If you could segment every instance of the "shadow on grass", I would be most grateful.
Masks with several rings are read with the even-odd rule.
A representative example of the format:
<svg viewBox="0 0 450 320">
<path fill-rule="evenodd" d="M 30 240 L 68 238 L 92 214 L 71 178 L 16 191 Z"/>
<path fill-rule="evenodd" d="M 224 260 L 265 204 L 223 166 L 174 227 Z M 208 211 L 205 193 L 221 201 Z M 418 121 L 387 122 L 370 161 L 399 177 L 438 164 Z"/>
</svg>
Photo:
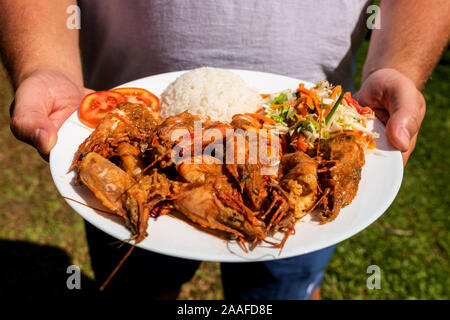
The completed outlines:
<svg viewBox="0 0 450 320">
<path fill-rule="evenodd" d="M 0 255 L 1 259 L 0 270 L 0 296 L 4 296 L 19 295 L 29 297 L 38 297 L 44 295 L 78 295 L 95 292 L 95 288 L 94 281 L 82 273 L 80 273 L 80 279 L 81 289 L 77 289 L 69 290 L 66 285 L 68 277 L 73 276 L 73 271 L 68 273 L 67 268 L 72 264 L 69 257 L 65 251 L 59 248 L 43 245 L 39 245 L 27 242 L 0 240 Z"/>
</svg>

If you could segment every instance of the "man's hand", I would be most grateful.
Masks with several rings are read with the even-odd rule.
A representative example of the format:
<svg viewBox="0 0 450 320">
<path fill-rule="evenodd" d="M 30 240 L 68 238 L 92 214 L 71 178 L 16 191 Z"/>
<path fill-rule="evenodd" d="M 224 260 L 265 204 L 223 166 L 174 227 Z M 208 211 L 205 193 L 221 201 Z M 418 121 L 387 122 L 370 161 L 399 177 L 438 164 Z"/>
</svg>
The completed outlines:
<svg viewBox="0 0 450 320">
<path fill-rule="evenodd" d="M 387 135 L 391 143 L 402 152 L 405 165 L 414 148 L 418 132 L 425 113 L 425 101 L 419 90 L 422 89 L 443 51 L 447 47 L 450 37 L 450 0 L 417 0 L 413 1 L 405 0 L 380 0 L 380 8 L 381 28 L 372 30 L 369 48 L 362 75 L 362 86 L 359 94 L 360 104 L 369 105 L 376 109 L 377 116 L 387 124 L 386 129 Z"/>
<path fill-rule="evenodd" d="M 386 124 L 386 135 L 393 146 L 402 152 L 404 165 L 406 165 L 409 157 L 414 149 L 418 133 L 425 114 L 426 104 L 423 96 L 412 81 L 401 73 L 393 69 L 381 69 L 369 75 L 363 83 L 360 90 L 354 95 L 362 106 L 369 106 L 373 108 L 378 118 Z"/>
<path fill-rule="evenodd" d="M 41 155 L 46 158 L 57 141 L 57 132 L 65 120 L 76 110 L 84 96 L 91 91 L 77 85 L 61 73 L 53 71 L 36 71 L 24 79 L 17 88 L 12 112 L 11 130 L 17 138 L 36 147 Z"/>
</svg>

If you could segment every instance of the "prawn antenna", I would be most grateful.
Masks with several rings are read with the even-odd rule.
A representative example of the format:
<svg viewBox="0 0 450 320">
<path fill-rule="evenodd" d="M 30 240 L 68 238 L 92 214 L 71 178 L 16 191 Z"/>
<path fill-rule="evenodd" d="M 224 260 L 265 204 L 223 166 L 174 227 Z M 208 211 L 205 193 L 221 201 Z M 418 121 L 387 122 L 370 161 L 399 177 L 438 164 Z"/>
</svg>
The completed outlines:
<svg viewBox="0 0 450 320">
<path fill-rule="evenodd" d="M 103 292 L 103 291 L 110 281 L 114 276 L 129 256 L 133 250 L 135 248 L 136 244 L 133 244 L 121 260 L 116 267 L 111 273 L 101 286 L 100 285 L 99 292 Z"/>
</svg>

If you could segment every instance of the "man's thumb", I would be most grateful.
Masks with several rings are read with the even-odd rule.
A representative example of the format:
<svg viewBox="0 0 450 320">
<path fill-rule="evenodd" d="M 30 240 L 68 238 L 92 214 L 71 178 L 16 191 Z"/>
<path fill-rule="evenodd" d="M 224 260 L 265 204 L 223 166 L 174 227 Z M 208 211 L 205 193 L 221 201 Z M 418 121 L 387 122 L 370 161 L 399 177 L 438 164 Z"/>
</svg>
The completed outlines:
<svg viewBox="0 0 450 320">
<path fill-rule="evenodd" d="M 51 150 L 54 146 L 56 144 L 57 136 L 54 131 L 55 130 L 48 130 L 40 128 L 39 128 L 34 131 L 34 133 L 32 137 L 33 144 L 39 151 L 41 153 L 46 155 L 50 153 Z"/>
<path fill-rule="evenodd" d="M 411 141 L 411 134 L 405 125 L 400 122 L 402 121 L 395 121 L 399 118 L 390 116 L 392 117 L 388 121 L 386 128 L 386 133 L 390 142 L 401 152 L 406 152 L 409 148 Z"/>
<path fill-rule="evenodd" d="M 409 95 L 400 99 L 390 107 L 389 111 L 390 115 L 389 119 L 386 125 L 386 133 L 389 139 L 394 146 L 401 151 L 404 152 L 408 151 L 412 143 L 412 139 L 416 136 L 418 132 L 425 113 L 425 101 L 420 93 L 416 97 Z"/>
</svg>

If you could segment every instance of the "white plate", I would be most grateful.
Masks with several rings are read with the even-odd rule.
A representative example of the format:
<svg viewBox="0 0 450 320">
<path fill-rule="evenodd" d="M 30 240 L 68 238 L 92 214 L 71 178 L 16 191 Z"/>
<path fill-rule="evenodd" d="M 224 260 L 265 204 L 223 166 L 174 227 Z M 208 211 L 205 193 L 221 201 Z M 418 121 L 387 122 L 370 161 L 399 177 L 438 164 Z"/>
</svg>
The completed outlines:
<svg viewBox="0 0 450 320">
<path fill-rule="evenodd" d="M 304 254 L 336 244 L 354 235 L 367 227 L 383 214 L 393 201 L 401 185 L 403 170 L 401 153 L 393 148 L 387 140 L 384 125 L 377 120 L 372 124 L 381 137 L 377 141 L 377 148 L 383 155 L 367 154 L 357 195 L 350 205 L 342 209 L 339 215 L 334 221 L 321 225 L 308 216 L 296 225 L 295 234 L 289 237 L 282 251 L 263 245 L 246 254 L 235 242 L 229 242 L 200 231 L 188 224 L 169 216 L 164 216 L 149 221 L 148 236 L 138 247 L 167 255 L 198 260 L 229 262 L 241 262 L 271 260 Z M 58 133 L 58 141 L 50 155 L 50 167 L 53 179 L 62 196 L 74 199 L 97 208 L 104 208 L 101 204 L 86 187 L 73 185 L 74 172 L 68 170 L 78 147 L 88 136 L 91 132 L 79 122 L 76 111 L 63 125 Z M 238 74 L 251 86 L 263 93 L 270 93 L 290 88 L 297 89 L 300 80 L 273 74 L 240 70 L 229 70 Z M 66 202 L 85 219 L 98 228 L 118 239 L 122 240 L 130 237 L 130 232 L 119 220 L 100 213 L 90 208 L 69 200 Z M 147 89 L 159 96 L 169 83 L 184 72 L 164 73 L 123 84 L 122 87 L 138 87 Z M 311 86 L 310 83 L 305 82 L 305 86 Z"/>
</svg>

